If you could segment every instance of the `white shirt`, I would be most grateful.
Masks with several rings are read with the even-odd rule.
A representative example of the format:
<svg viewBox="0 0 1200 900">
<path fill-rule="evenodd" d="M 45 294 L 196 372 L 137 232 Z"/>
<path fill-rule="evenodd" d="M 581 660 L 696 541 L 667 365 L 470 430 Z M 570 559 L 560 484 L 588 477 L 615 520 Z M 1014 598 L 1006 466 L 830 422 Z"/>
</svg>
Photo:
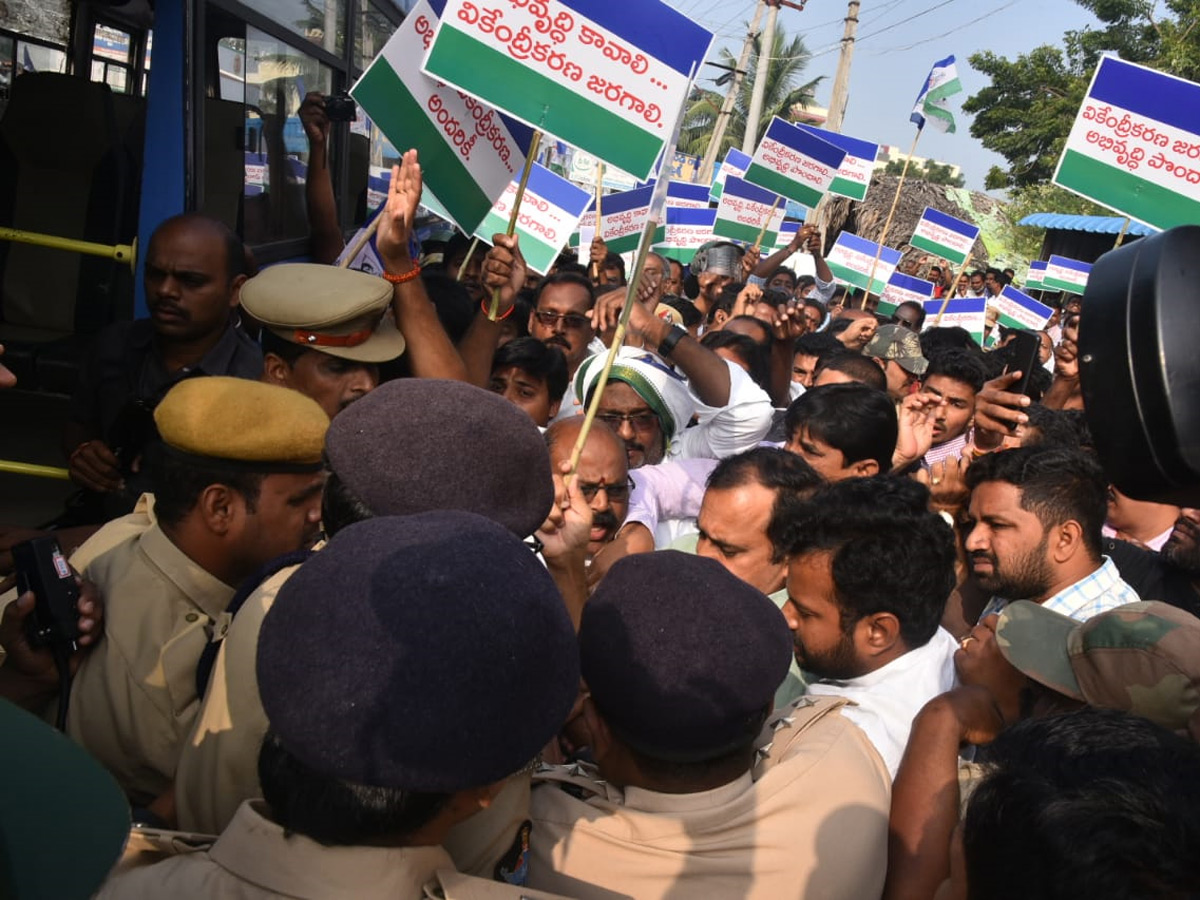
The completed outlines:
<svg viewBox="0 0 1200 900">
<path fill-rule="evenodd" d="M 562 420 L 584 415 L 587 411 L 582 402 L 576 398 L 574 388 L 574 373 L 572 372 L 560 403 L 558 413 L 550 420 L 550 424 Z M 599 337 L 594 337 L 588 346 L 586 358 L 597 353 L 606 352 L 608 348 Z"/>
<path fill-rule="evenodd" d="M 709 476 L 718 463 L 716 459 L 677 459 L 655 465 L 638 467 L 630 472 L 634 485 L 625 522 L 638 522 L 654 533 L 656 550 L 667 548 L 680 537 L 696 530 L 695 520 L 698 515 Z"/>
<path fill-rule="evenodd" d="M 1060 614 L 1082 622 L 1102 613 L 1130 603 L 1139 602 L 1141 598 L 1131 586 L 1121 579 L 1116 566 L 1110 558 L 1105 555 L 1100 566 L 1093 572 L 1044 601 L 1041 605 Z M 989 615 L 1002 611 L 1011 600 L 995 596 L 980 615 L 980 622 Z"/>
<path fill-rule="evenodd" d="M 879 669 L 857 678 L 841 681 L 823 679 L 808 686 L 808 694 L 836 696 L 854 701 L 858 705 L 844 708 L 841 713 L 861 728 L 878 752 L 893 778 L 901 761 L 915 716 L 929 700 L 953 688 L 957 682 L 953 658 L 960 645 L 945 629 L 939 627 L 930 642 L 908 652 Z"/>
<path fill-rule="evenodd" d="M 773 407 L 767 393 L 758 386 L 744 369 L 728 360 L 723 360 L 729 370 L 730 386 L 728 402 L 724 407 L 710 407 L 700 402 L 693 392 L 699 421 L 696 426 L 683 428 L 670 443 L 665 459 L 696 458 L 722 459 L 756 447 L 769 431 L 773 416 Z"/>
</svg>

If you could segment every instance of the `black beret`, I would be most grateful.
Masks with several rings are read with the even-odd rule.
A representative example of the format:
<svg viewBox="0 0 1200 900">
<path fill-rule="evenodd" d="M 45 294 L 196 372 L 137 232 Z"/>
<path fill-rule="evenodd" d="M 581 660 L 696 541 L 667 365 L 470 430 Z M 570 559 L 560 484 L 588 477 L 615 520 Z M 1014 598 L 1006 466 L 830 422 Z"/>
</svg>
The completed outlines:
<svg viewBox="0 0 1200 900">
<path fill-rule="evenodd" d="M 471 511 L 501 524 L 523 538 L 540 528 L 552 507 L 554 490 L 548 451 L 537 427 L 526 413 L 500 396 L 465 383 L 435 379 L 405 378 L 385 383 L 338 414 L 326 437 L 325 451 L 331 468 L 354 496 L 376 515 L 405 515 L 439 509 Z"/>
<path fill-rule="evenodd" d="M 629 556 L 615 563 L 585 606 L 579 636 L 582 673 L 595 703 L 613 732 L 629 746 L 657 760 L 691 762 L 714 758 L 749 743 L 787 673 L 793 653 L 793 638 L 782 614 L 771 600 L 712 560 L 673 550 Z"/>
<path fill-rule="evenodd" d="M 572 623 L 550 575 L 526 545 L 498 524 L 471 513 L 440 511 L 404 517 L 378 517 L 344 528 L 286 581 L 262 624 L 257 651 L 257 676 L 263 707 L 272 729 L 286 749 L 314 771 L 359 784 L 424 792 L 451 792 L 493 783 L 524 767 L 562 726 L 578 693 L 578 649 Z"/>
</svg>

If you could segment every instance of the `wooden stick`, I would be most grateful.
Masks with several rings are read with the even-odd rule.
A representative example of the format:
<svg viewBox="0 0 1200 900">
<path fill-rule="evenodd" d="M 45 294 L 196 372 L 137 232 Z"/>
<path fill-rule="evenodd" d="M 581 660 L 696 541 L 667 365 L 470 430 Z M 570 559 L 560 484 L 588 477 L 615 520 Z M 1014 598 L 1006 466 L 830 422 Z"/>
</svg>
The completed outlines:
<svg viewBox="0 0 1200 900">
<path fill-rule="evenodd" d="M 757 254 L 761 252 L 761 244 L 769 228 L 772 219 L 782 200 L 782 196 L 777 195 L 774 203 L 759 233 L 753 248 L 753 252 Z"/>
<path fill-rule="evenodd" d="M 369 242 L 377 231 L 380 219 L 387 212 L 381 209 L 379 213 L 366 228 L 362 230 L 343 257 L 339 267 L 347 269 L 353 260 Z"/>
<path fill-rule="evenodd" d="M 1115 241 L 1113 249 L 1115 249 L 1121 246 L 1131 224 L 1131 218 L 1127 216 Z"/>
<path fill-rule="evenodd" d="M 893 201 L 878 241 L 877 253 L 873 262 L 862 304 L 861 309 L 866 309 L 867 297 L 871 292 L 871 287 L 874 281 L 877 267 L 892 221 L 900 199 L 902 187 L 919 139 L 922 129 L 918 128 L 911 147 L 906 158 L 897 186 Z"/>
<path fill-rule="evenodd" d="M 598 160 L 596 169 L 595 190 L 595 203 L 596 209 L 594 238 L 602 238 L 602 207 L 604 163 Z M 599 264 L 593 261 L 591 265 L 591 277 L 594 283 L 599 280 Z"/>
<path fill-rule="evenodd" d="M 463 260 L 458 269 L 455 279 L 455 281 L 462 281 L 464 273 L 472 258 L 474 253 L 480 242 L 476 235 L 473 239 Z"/>
<path fill-rule="evenodd" d="M 607 382 L 617 355 L 624 341 L 628 323 L 639 290 L 645 262 L 658 224 L 654 216 L 650 216 L 644 228 L 632 274 L 628 284 L 626 298 L 602 370 L 592 389 L 592 396 L 570 458 L 570 471 L 566 478 L 568 482 L 576 473 L 585 444 L 598 410 L 604 388 Z"/>
<path fill-rule="evenodd" d="M 542 131 L 534 129 L 530 145 L 526 157 L 525 164 L 518 185 L 506 231 L 506 235 L 511 237 L 514 233 L 520 212 L 520 208 L 534 162 L 542 137 Z M 487 317 L 493 321 L 497 319 L 501 288 L 494 288 Z"/>
<path fill-rule="evenodd" d="M 946 310 L 950 301 L 954 296 L 957 289 L 958 282 L 962 275 L 967 269 L 971 262 L 973 257 L 972 252 L 968 254 L 954 279 L 951 284 L 950 288 L 943 300 L 943 302 L 932 327 L 939 327 Z"/>
</svg>

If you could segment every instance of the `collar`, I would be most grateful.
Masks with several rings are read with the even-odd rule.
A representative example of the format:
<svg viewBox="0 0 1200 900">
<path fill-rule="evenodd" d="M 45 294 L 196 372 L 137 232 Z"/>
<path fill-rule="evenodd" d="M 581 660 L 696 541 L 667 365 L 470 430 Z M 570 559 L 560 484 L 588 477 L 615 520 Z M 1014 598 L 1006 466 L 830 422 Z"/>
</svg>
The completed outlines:
<svg viewBox="0 0 1200 900">
<path fill-rule="evenodd" d="M 245 801 L 208 854 L 212 861 L 238 878 L 276 894 L 307 900 L 330 900 L 348 897 L 421 897 L 425 885 L 435 877 L 438 869 L 454 869 L 453 861 L 441 846 L 397 848 L 373 847 L 329 847 L 297 834 L 285 835 L 283 828 L 265 816 L 265 805 L 260 801 Z"/>
<path fill-rule="evenodd" d="M 844 680 L 821 679 L 819 684 L 846 688 L 871 688 L 885 682 L 889 683 L 925 666 L 940 667 L 949 655 L 951 658 L 959 646 L 951 634 L 939 626 L 934 635 L 925 645 L 909 650 L 878 669 L 855 678 Z"/>
<path fill-rule="evenodd" d="M 1122 585 L 1120 577 L 1115 565 L 1109 557 L 1103 556 L 1101 565 L 1090 574 L 1072 584 L 1043 602 L 1042 606 L 1064 615 L 1070 616 L 1086 605 L 1093 602 L 1102 595 L 1110 593 L 1119 593 Z"/>
<path fill-rule="evenodd" d="M 139 548 L 153 566 L 211 620 L 215 621 L 223 613 L 234 596 L 235 590 L 199 566 L 168 538 L 156 523 L 139 537 Z"/>
<path fill-rule="evenodd" d="M 632 786 L 624 787 L 625 806 L 644 812 L 669 814 L 695 812 L 707 809 L 719 808 L 727 805 L 753 787 L 752 774 L 748 771 L 730 783 L 708 791 L 692 793 L 674 794 L 663 793 Z"/>
</svg>

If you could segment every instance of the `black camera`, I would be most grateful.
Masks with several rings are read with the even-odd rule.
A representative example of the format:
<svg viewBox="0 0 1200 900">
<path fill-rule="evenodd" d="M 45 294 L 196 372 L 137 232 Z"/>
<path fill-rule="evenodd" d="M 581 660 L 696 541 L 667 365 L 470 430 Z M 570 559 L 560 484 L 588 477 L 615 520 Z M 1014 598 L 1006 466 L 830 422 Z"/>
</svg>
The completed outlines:
<svg viewBox="0 0 1200 900">
<path fill-rule="evenodd" d="M 353 122 L 357 116 L 357 107 L 355 101 L 345 91 L 336 94 L 326 95 L 324 99 L 324 107 L 327 118 L 332 122 Z"/>
<path fill-rule="evenodd" d="M 12 546 L 19 595 L 31 590 L 35 597 L 35 607 L 26 621 L 26 636 L 33 647 L 68 647 L 73 650 L 79 637 L 77 605 L 80 595 L 74 572 L 67 561 L 56 538 L 44 535 Z"/>
</svg>

